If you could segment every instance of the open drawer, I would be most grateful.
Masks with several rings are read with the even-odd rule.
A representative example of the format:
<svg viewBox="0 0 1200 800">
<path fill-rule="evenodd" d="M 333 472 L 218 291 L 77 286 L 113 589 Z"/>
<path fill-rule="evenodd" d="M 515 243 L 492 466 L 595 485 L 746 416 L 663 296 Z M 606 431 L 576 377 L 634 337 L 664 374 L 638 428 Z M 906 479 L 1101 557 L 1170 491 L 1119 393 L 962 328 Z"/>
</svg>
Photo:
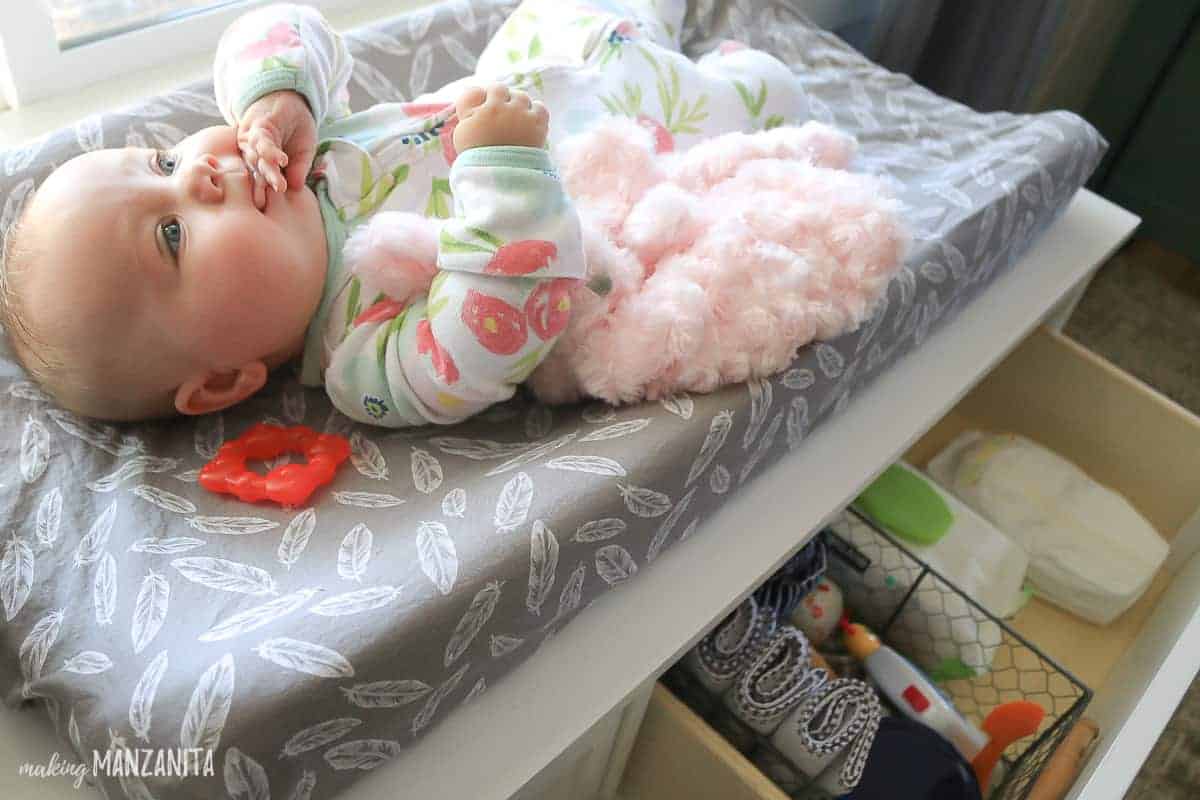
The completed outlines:
<svg viewBox="0 0 1200 800">
<path fill-rule="evenodd" d="M 1061 334 L 1042 327 L 1031 335 L 907 451 L 907 459 L 921 467 L 957 434 L 968 428 L 1019 433 L 1054 449 L 1104 484 L 1123 494 L 1173 544 L 1170 559 L 1142 599 L 1110 626 L 1097 626 L 1035 599 L 1009 623 L 1096 692 L 1086 714 L 1101 725 L 1102 737 L 1069 797 L 1096 800 L 1122 797 L 1200 666 L 1200 558 L 1192 558 L 1200 537 L 1200 419 Z M 647 714 L 646 727 L 634 748 L 626 778 L 626 797 L 781 797 L 778 789 L 761 787 L 765 777 L 729 746 L 665 690 L 658 690 Z M 737 784 L 736 792 L 710 793 L 710 786 Z"/>
</svg>

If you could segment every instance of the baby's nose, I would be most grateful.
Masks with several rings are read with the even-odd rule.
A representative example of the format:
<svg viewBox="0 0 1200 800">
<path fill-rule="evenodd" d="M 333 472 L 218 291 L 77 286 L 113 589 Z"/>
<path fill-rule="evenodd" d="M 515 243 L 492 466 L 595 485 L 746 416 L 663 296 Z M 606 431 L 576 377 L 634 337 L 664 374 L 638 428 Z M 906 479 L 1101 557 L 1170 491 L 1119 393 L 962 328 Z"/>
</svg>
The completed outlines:
<svg viewBox="0 0 1200 800">
<path fill-rule="evenodd" d="M 204 154 L 195 159 L 192 163 L 188 180 L 188 188 L 195 198 L 202 202 L 221 202 L 224 197 L 223 177 L 219 169 L 219 163 L 215 157 L 210 154 Z"/>
</svg>

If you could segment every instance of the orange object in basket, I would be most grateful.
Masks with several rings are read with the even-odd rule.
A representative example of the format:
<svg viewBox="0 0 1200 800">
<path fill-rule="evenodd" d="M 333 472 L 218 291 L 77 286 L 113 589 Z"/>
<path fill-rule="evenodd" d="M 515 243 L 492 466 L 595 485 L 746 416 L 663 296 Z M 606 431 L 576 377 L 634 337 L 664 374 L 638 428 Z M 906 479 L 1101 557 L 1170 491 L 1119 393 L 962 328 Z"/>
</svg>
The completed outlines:
<svg viewBox="0 0 1200 800">
<path fill-rule="evenodd" d="M 331 481 L 339 466 L 349 457 L 351 448 L 347 438 L 334 434 L 319 434 L 305 426 L 285 427 L 259 422 L 237 438 L 223 444 L 213 459 L 200 470 L 199 483 L 211 492 L 230 494 L 245 502 L 269 500 L 284 506 L 293 507 L 303 504 L 316 488 Z M 276 467 L 263 476 L 247 468 L 247 461 L 275 458 L 285 452 L 303 454 L 308 460 L 307 464 L 287 464 Z"/>
</svg>

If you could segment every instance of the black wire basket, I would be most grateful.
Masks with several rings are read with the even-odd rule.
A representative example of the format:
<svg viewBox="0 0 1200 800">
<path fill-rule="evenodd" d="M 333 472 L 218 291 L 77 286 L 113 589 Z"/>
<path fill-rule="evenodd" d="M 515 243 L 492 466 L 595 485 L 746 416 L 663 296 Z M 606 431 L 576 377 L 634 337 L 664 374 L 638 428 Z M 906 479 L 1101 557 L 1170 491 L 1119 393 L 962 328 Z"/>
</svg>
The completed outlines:
<svg viewBox="0 0 1200 800">
<path fill-rule="evenodd" d="M 870 625 L 885 643 L 921 667 L 963 715 L 978 726 L 992 709 L 1005 702 L 1025 700 L 1040 704 L 1047 713 L 1037 733 L 1013 743 L 1004 753 L 1002 772 L 988 800 L 1021 800 L 1027 797 L 1043 767 L 1090 702 L 1093 692 L 1071 673 L 932 568 L 866 516 L 850 507 L 841 522 L 819 534 L 827 551 L 827 575 L 843 589 L 850 618 Z M 770 777 L 790 797 L 810 799 L 831 797 L 815 786 L 814 780 L 799 773 L 768 739 L 739 721 L 687 671 L 677 665 L 664 676 L 663 682 Z M 826 653 L 836 669 L 852 663 Z"/>
</svg>

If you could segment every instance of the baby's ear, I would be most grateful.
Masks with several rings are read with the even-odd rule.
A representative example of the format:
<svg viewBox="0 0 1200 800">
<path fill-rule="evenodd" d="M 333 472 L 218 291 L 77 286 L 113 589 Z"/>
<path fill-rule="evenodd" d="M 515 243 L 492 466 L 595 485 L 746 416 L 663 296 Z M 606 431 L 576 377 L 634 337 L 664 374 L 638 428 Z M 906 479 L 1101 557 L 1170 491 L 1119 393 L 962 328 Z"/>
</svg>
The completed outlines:
<svg viewBox="0 0 1200 800">
<path fill-rule="evenodd" d="M 199 373 L 188 379 L 180 386 L 175 395 L 175 407 L 182 415 L 196 415 L 219 411 L 242 402 L 263 387 L 268 377 L 268 369 L 263 361 L 252 361 L 233 371 Z"/>
</svg>

